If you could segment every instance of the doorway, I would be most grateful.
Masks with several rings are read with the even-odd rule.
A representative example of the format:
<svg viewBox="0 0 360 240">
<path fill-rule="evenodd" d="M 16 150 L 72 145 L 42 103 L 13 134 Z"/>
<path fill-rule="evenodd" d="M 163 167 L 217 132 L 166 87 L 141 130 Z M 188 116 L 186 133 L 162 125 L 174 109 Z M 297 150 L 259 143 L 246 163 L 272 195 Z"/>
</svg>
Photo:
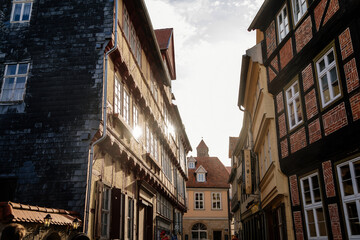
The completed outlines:
<svg viewBox="0 0 360 240">
<path fill-rule="evenodd" d="M 213 240 L 222 240 L 222 231 L 213 231 Z"/>
</svg>

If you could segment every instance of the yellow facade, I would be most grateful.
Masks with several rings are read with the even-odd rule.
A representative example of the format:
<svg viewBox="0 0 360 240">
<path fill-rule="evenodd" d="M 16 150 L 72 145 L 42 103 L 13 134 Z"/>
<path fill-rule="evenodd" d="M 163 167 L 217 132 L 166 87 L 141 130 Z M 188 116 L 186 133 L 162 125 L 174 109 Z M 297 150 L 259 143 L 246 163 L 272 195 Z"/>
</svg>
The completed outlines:
<svg viewBox="0 0 360 240">
<path fill-rule="evenodd" d="M 118 17 L 117 32 L 113 30 L 113 38 L 105 50 L 115 47 L 114 53 L 109 54 L 107 68 L 103 70 L 107 72 L 106 97 L 106 121 L 105 138 L 94 146 L 94 151 L 90 150 L 90 160 L 93 155 L 93 163 L 91 175 L 91 195 L 89 209 L 88 234 L 92 239 L 102 238 L 110 238 L 112 222 L 110 216 L 106 215 L 106 189 L 110 189 L 112 198 L 112 190 L 116 188 L 121 195 L 120 234 L 126 239 L 160 239 L 160 234 L 162 230 L 169 234 L 176 233 L 181 240 L 180 222 L 185 208 L 185 182 L 187 178 L 185 168 L 185 156 L 191 148 L 184 129 L 176 106 L 172 103 L 171 80 L 167 68 L 172 67 L 163 62 L 159 47 L 156 43 L 156 38 L 147 14 L 140 15 L 140 12 L 147 12 L 142 1 L 126 1 L 118 0 Z M 130 47 L 135 35 L 126 36 L 126 25 L 124 28 L 124 9 L 138 9 L 128 12 L 129 21 L 135 32 L 136 39 L 141 47 L 141 61 L 136 48 Z M 104 136 L 104 118 L 94 141 Z M 103 200 L 99 200 L 97 186 L 99 182 L 104 186 L 100 193 Z M 100 222 L 97 213 L 101 206 L 103 215 Z M 141 19 L 136 26 L 130 20 L 135 18 Z M 135 129 L 141 132 L 140 136 L 136 136 Z M 144 31 L 146 35 L 140 35 L 140 29 Z M 147 46 L 145 51 L 141 46 Z M 137 10 L 143 7 L 144 11 Z"/>
</svg>

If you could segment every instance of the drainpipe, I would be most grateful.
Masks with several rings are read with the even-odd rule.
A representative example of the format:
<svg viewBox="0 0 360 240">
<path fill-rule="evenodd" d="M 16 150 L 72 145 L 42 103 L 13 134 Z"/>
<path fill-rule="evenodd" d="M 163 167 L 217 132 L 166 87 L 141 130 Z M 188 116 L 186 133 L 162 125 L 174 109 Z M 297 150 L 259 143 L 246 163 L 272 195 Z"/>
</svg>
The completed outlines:
<svg viewBox="0 0 360 240">
<path fill-rule="evenodd" d="M 105 55 L 105 65 L 104 82 L 103 105 L 103 132 L 101 137 L 97 140 L 91 144 L 91 148 L 90 155 L 88 177 L 86 196 L 86 200 L 85 205 L 86 207 L 84 221 L 84 230 L 83 232 L 88 235 L 88 229 L 90 202 L 91 191 L 92 179 L 92 168 L 95 161 L 94 158 L 94 146 L 99 143 L 103 141 L 106 137 L 107 136 L 106 132 L 107 126 L 107 90 L 108 60 L 109 55 L 117 49 L 117 36 L 118 8 L 118 0 L 115 0 L 115 19 L 114 40 L 114 44 L 113 48 L 106 52 Z"/>
</svg>

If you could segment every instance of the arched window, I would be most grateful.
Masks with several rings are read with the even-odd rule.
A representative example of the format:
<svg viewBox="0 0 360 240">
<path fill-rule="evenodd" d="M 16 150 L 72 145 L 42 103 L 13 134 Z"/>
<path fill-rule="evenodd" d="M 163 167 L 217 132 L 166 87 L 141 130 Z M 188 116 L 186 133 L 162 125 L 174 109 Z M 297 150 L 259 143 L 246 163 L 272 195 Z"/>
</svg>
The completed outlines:
<svg viewBox="0 0 360 240">
<path fill-rule="evenodd" d="M 196 223 L 192 228 L 192 240 L 203 240 L 207 239 L 207 228 L 204 224 L 200 223 Z"/>
</svg>

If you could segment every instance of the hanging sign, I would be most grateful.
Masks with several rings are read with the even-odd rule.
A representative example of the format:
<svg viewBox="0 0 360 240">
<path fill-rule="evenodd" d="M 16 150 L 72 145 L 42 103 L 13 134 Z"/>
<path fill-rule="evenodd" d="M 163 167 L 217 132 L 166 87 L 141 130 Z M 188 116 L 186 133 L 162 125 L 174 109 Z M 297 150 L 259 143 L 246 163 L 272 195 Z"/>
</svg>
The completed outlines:
<svg viewBox="0 0 360 240">
<path fill-rule="evenodd" d="M 244 154 L 245 172 L 245 188 L 246 194 L 251 194 L 252 192 L 252 185 L 251 168 L 251 157 L 250 150 L 246 149 L 244 150 Z"/>
</svg>

